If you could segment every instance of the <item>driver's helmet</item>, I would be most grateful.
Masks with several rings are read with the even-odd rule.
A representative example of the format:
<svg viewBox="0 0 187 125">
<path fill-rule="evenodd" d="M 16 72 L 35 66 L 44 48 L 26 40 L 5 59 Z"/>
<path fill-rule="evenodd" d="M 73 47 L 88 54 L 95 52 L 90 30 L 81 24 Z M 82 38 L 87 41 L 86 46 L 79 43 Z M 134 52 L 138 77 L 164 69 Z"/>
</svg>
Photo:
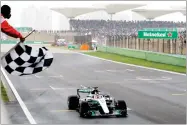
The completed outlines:
<svg viewBox="0 0 187 125">
<path fill-rule="evenodd" d="M 95 89 L 91 91 L 91 94 L 99 94 L 99 91 L 96 87 Z"/>
</svg>

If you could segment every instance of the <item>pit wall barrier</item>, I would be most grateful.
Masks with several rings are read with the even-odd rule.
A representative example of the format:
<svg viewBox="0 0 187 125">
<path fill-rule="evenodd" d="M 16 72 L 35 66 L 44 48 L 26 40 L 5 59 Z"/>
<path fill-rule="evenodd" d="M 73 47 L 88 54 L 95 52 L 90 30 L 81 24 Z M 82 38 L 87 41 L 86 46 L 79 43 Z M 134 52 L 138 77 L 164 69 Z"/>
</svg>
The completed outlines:
<svg viewBox="0 0 187 125">
<path fill-rule="evenodd" d="M 152 52 L 148 51 L 135 50 L 133 49 L 121 48 L 100 46 L 98 46 L 97 50 L 102 52 L 106 52 L 110 53 L 117 54 L 129 57 L 137 58 L 142 59 L 149 61 L 161 63 L 166 64 L 174 65 L 179 66 L 186 67 L 186 57 L 184 56 L 180 56 L 168 54 Z"/>
<path fill-rule="evenodd" d="M 9 78 L 6 72 L 2 66 L 1 67 L 1 81 L 3 84 L 7 92 L 8 97 L 10 102 L 15 102 L 13 103 L 17 102 L 15 103 L 19 102 L 18 103 L 22 109 L 30 124 L 36 124 L 36 122 L 30 113 L 28 109 L 18 93 L 12 82 Z"/>
</svg>

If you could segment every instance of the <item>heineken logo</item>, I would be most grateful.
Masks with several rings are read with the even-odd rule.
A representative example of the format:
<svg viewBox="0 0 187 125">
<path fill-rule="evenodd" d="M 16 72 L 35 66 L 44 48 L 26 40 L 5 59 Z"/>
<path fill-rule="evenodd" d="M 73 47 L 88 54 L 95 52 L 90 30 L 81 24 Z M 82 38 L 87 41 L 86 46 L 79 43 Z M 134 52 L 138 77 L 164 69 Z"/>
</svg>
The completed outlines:
<svg viewBox="0 0 187 125">
<path fill-rule="evenodd" d="M 138 33 L 138 37 L 141 38 L 146 38 L 161 39 L 174 39 L 178 38 L 178 34 L 177 31 L 139 31 Z"/>
<path fill-rule="evenodd" d="M 162 33 L 156 32 L 157 33 L 149 32 L 145 32 L 142 34 L 146 37 L 166 37 L 166 33 Z"/>
</svg>

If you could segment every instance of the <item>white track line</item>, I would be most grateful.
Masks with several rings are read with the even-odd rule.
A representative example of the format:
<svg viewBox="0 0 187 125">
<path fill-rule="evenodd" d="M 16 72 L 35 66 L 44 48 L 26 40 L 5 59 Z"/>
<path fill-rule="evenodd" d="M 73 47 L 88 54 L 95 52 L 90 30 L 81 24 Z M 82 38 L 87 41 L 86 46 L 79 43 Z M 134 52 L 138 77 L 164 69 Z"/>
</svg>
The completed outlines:
<svg viewBox="0 0 187 125">
<path fill-rule="evenodd" d="M 135 70 L 129 69 L 125 69 L 128 71 L 133 71 Z"/>
<path fill-rule="evenodd" d="M 63 89 L 76 89 L 74 88 L 55 88 L 51 86 L 49 87 L 54 90 Z M 131 110 L 128 106 L 127 109 L 128 111 L 132 110 L 132 108 Z"/>
<path fill-rule="evenodd" d="M 29 111 L 24 103 L 16 90 L 11 81 L 8 77 L 6 73 L 5 72 L 5 71 L 2 67 L 1 65 L 1 70 L 7 81 L 10 87 L 14 94 L 20 105 L 26 116 L 31 124 L 38 124 L 36 122 Z"/>
<path fill-rule="evenodd" d="M 152 68 L 141 66 L 130 64 L 119 62 L 106 59 L 93 56 L 85 54 L 79 52 L 75 52 L 75 53 L 86 56 L 98 59 L 110 62 L 121 64 L 131 66 L 145 69 L 149 70 L 153 70 L 163 72 L 169 73 L 173 74 L 186 76 L 186 74 L 180 73 L 169 71 L 158 69 Z"/>
<path fill-rule="evenodd" d="M 171 80 L 173 79 L 168 77 L 156 78 L 152 79 L 148 78 L 137 77 L 135 78 L 139 80 L 150 81 L 160 81 L 167 80 Z"/>
<path fill-rule="evenodd" d="M 77 89 L 75 88 L 57 88 L 50 86 L 49 86 L 51 89 L 56 90 L 64 90 L 73 89 Z"/>
</svg>

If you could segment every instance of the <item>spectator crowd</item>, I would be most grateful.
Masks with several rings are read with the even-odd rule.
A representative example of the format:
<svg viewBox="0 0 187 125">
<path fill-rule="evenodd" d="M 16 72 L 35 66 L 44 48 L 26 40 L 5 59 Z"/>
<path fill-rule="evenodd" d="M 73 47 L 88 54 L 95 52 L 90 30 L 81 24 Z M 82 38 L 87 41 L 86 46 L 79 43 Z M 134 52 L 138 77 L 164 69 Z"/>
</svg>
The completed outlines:
<svg viewBox="0 0 187 125">
<path fill-rule="evenodd" d="M 183 42 L 185 38 L 186 40 L 186 22 L 182 22 L 164 21 L 125 21 L 120 21 L 102 20 L 81 20 L 71 19 L 69 22 L 72 29 L 73 30 L 65 30 L 55 31 L 51 30 L 47 31 L 36 31 L 39 32 L 44 32 L 50 34 L 58 34 L 72 32 L 76 32 L 80 33 L 80 35 L 92 34 L 92 37 L 102 39 L 107 36 L 123 35 L 124 36 L 136 36 L 138 35 L 138 31 L 147 28 L 176 28 L 181 30 L 178 30 L 178 36 Z"/>
<path fill-rule="evenodd" d="M 92 32 L 96 31 L 99 33 L 97 34 L 108 35 L 133 35 L 137 34 L 138 30 L 141 30 L 145 28 L 185 28 L 186 26 L 186 22 L 182 22 L 164 21 L 120 21 L 102 20 L 78 20 L 72 19 L 71 21 L 70 19 L 70 24 L 73 29 L 73 30 L 82 32 L 86 32 L 90 31 Z"/>
</svg>

